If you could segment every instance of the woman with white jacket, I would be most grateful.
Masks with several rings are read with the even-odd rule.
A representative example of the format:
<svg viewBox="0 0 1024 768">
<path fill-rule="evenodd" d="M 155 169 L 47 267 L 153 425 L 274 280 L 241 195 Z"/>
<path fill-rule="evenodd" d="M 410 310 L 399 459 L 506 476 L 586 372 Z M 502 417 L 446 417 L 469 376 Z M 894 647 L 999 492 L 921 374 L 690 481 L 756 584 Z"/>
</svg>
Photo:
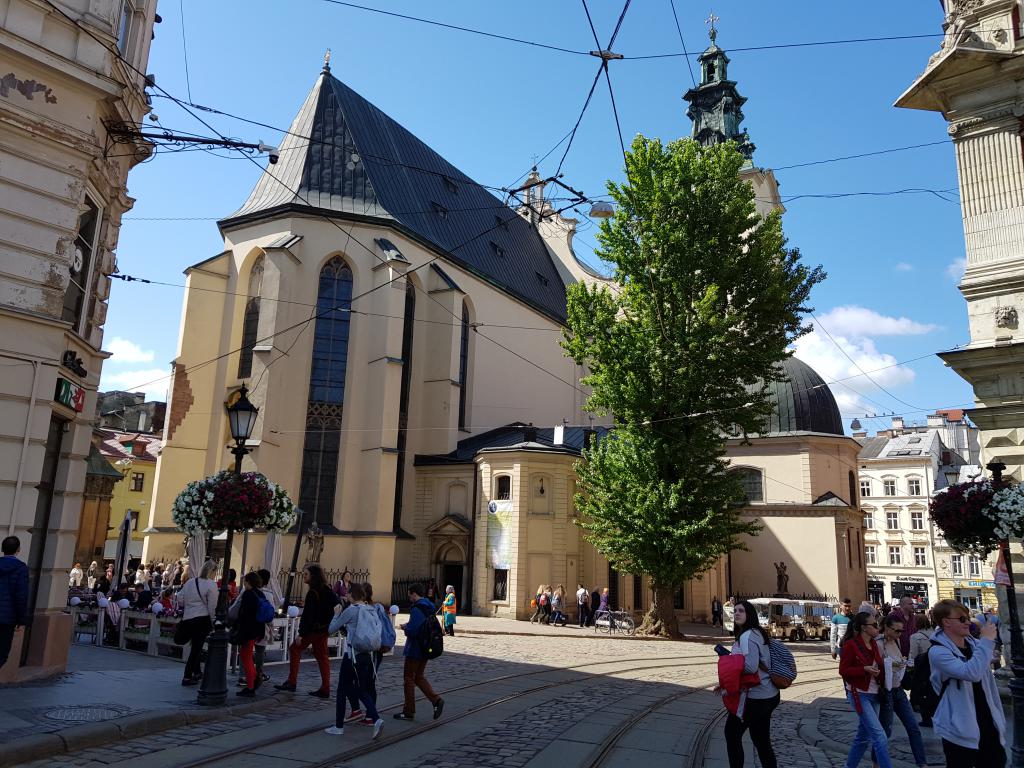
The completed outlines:
<svg viewBox="0 0 1024 768">
<path fill-rule="evenodd" d="M 987 621 L 980 626 L 980 638 L 976 640 L 970 636 L 971 617 L 966 607 L 953 600 L 941 600 L 933 606 L 932 615 L 936 629 L 929 654 L 931 672 L 930 683 L 941 699 L 933 718 L 934 732 L 941 737 L 948 768 L 1003 768 L 1006 764 L 1005 737 L 1005 719 L 999 695 L 990 665 L 997 633 L 995 624 Z"/>
<path fill-rule="evenodd" d="M 215 581 L 217 573 L 217 563 L 208 560 L 204 565 L 198 577 L 191 579 L 183 585 L 177 594 L 178 603 L 183 606 L 182 622 L 187 625 L 187 641 L 191 645 L 183 676 L 182 685 L 194 685 L 201 681 L 200 659 L 202 647 L 212 628 L 218 601 L 218 589 Z"/>
</svg>

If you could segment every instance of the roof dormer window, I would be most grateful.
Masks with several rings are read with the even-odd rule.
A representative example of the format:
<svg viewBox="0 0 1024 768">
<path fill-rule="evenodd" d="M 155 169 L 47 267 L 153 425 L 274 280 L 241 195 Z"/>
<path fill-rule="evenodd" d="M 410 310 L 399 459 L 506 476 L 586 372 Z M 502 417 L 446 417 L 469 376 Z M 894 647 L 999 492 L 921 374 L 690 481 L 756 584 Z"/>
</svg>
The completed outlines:
<svg viewBox="0 0 1024 768">
<path fill-rule="evenodd" d="M 500 258 L 504 257 L 505 253 L 504 249 L 495 242 L 491 241 L 490 244 L 494 254 Z"/>
<path fill-rule="evenodd" d="M 445 186 L 448 191 L 453 194 L 458 194 L 459 189 L 458 186 L 454 180 L 447 176 L 444 176 L 444 180 Z"/>
<path fill-rule="evenodd" d="M 436 202 L 432 201 L 431 200 L 431 204 L 435 213 L 442 219 L 447 219 L 449 211 L 446 207 Z"/>
</svg>

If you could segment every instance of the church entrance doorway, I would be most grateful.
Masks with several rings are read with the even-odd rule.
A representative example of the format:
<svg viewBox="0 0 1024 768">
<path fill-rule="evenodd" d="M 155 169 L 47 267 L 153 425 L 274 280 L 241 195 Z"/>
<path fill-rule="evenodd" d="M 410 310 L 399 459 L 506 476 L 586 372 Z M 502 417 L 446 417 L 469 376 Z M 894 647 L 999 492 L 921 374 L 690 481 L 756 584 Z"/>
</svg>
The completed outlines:
<svg viewBox="0 0 1024 768">
<path fill-rule="evenodd" d="M 463 591 L 463 580 L 464 568 L 463 564 L 445 563 L 442 566 L 442 577 L 441 590 L 445 589 L 448 584 L 454 586 L 457 604 L 462 613 Z"/>
</svg>

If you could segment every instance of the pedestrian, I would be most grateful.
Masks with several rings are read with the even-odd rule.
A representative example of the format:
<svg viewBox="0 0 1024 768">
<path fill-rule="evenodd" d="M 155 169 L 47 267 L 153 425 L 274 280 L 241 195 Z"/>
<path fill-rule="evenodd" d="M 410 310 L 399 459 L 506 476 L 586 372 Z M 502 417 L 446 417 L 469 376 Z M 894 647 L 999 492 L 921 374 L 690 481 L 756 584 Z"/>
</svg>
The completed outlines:
<svg viewBox="0 0 1024 768">
<path fill-rule="evenodd" d="M 333 590 L 343 607 L 348 605 L 349 601 L 349 592 L 352 576 L 351 572 L 346 568 L 342 573 L 340 579 L 334 583 Z"/>
<path fill-rule="evenodd" d="M 229 567 L 228 572 L 228 584 L 227 588 L 228 594 L 228 602 L 231 603 L 235 601 L 239 594 L 238 587 L 236 581 L 237 577 L 237 573 L 235 569 Z M 223 588 L 223 579 L 217 581 L 218 588 Z"/>
<path fill-rule="evenodd" d="M 29 572 L 26 564 L 16 557 L 20 551 L 20 539 L 15 536 L 6 536 L 0 545 L 0 578 L 0 634 L 0 669 L 8 661 L 16 628 L 28 625 L 28 592 Z"/>
<path fill-rule="evenodd" d="M 367 604 L 365 593 L 360 583 L 348 585 L 347 594 L 349 602 L 346 608 L 340 602 L 333 608 L 334 614 L 329 626 L 329 633 L 342 632 L 342 652 L 336 701 L 336 724 L 325 729 L 326 734 L 343 735 L 345 722 L 349 720 L 369 720 L 373 725 L 372 740 L 379 737 L 384 724 L 376 708 L 376 695 L 373 683 L 376 672 L 372 655 L 375 642 L 379 647 L 380 635 L 379 616 L 375 608 Z M 349 717 L 345 717 L 346 698 L 350 701 L 352 711 Z M 355 704 L 351 702 L 353 690 L 358 698 Z M 359 709 L 360 701 L 365 709 Z"/>
<path fill-rule="evenodd" d="M 889 615 L 898 617 L 903 628 L 903 633 L 899 640 L 900 649 L 904 657 L 908 657 L 910 652 L 910 637 L 916 632 L 915 611 L 915 601 L 913 595 L 904 595 L 899 601 L 898 606 Z"/>
<path fill-rule="evenodd" d="M 987 620 L 979 627 L 979 639 L 969 638 L 970 616 L 966 607 L 954 600 L 941 600 L 933 608 L 934 634 L 929 654 L 932 688 L 939 696 L 939 704 L 933 717 L 935 733 L 941 737 L 948 768 L 1003 768 L 1006 764 L 1005 739 L 1006 723 L 999 695 L 990 665 L 998 632 L 995 624 Z"/>
<path fill-rule="evenodd" d="M 135 585 L 134 594 L 134 599 L 132 605 L 133 609 L 137 611 L 146 611 L 153 602 L 153 594 L 146 583 L 140 583 Z"/>
<path fill-rule="evenodd" d="M 415 690 L 417 686 L 433 707 L 433 720 L 440 718 L 444 707 L 444 700 L 435 693 L 425 675 L 425 671 L 428 661 L 423 650 L 417 641 L 420 629 L 426 621 L 436 621 L 433 604 L 424 595 L 425 588 L 420 584 L 412 584 L 408 590 L 408 597 L 411 604 L 409 621 L 399 626 L 407 636 L 403 651 L 404 661 L 403 679 L 404 685 L 404 702 L 402 712 L 395 714 L 394 718 L 398 720 L 413 720 L 415 715 Z"/>
<path fill-rule="evenodd" d="M 289 676 L 285 682 L 275 685 L 274 689 L 295 692 L 301 657 L 304 650 L 311 646 L 320 671 L 321 686 L 308 694 L 324 699 L 330 699 L 330 671 L 327 645 L 328 635 L 328 628 L 334 612 L 334 606 L 338 604 L 338 598 L 325 582 L 322 568 L 316 564 L 308 564 L 303 570 L 303 581 L 308 587 L 300 617 L 298 636 L 290 647 L 289 668 Z"/>
<path fill-rule="evenodd" d="M 744 764 L 743 733 L 748 730 L 762 768 L 777 768 L 777 761 L 771 742 L 771 716 L 780 702 L 779 689 L 772 683 L 769 671 L 771 664 L 768 635 L 760 625 L 757 612 L 752 604 L 744 600 L 735 605 L 733 615 L 735 643 L 732 648 L 732 654 L 744 656 L 743 672 L 747 674 L 758 673 L 759 683 L 747 689 L 741 717 L 730 712 L 727 718 L 724 731 L 730 768 L 742 768 Z"/>
<path fill-rule="evenodd" d="M 448 585 L 446 588 L 446 595 L 442 605 L 444 620 L 444 631 L 446 635 L 454 637 L 455 633 L 454 628 L 456 622 L 457 608 L 457 603 L 454 586 Z"/>
<path fill-rule="evenodd" d="M 589 594 L 587 590 L 582 584 L 578 584 L 576 596 L 578 609 L 578 620 L 580 629 L 586 626 L 589 616 Z"/>
<path fill-rule="evenodd" d="M 542 599 L 546 591 L 546 585 L 541 584 L 537 588 L 535 595 L 533 607 L 534 607 L 534 612 L 530 619 L 530 623 L 541 622 L 543 616 L 544 610 L 542 603 Z"/>
<path fill-rule="evenodd" d="M 265 624 L 264 638 L 256 640 L 254 651 L 254 663 L 257 679 L 257 687 L 270 679 L 264 672 L 265 653 L 267 646 L 274 641 L 274 629 L 273 620 Z M 264 568 L 256 571 L 261 583 L 260 590 L 264 598 L 274 609 L 275 615 L 280 607 L 277 603 L 277 598 L 270 586 L 271 576 L 270 571 Z"/>
<path fill-rule="evenodd" d="M 100 574 L 100 569 L 97 561 L 92 561 L 86 573 L 86 583 L 89 589 L 93 589 Z"/>
<path fill-rule="evenodd" d="M 606 587 L 601 590 L 599 603 L 597 611 L 598 614 L 605 614 L 605 618 L 608 619 L 609 605 L 609 589 Z"/>
<path fill-rule="evenodd" d="M 915 618 L 916 632 L 911 635 L 907 672 L 904 679 L 904 688 L 910 690 L 910 701 L 913 708 L 923 714 L 919 726 L 924 727 L 932 727 L 932 721 L 928 712 L 921 707 L 926 695 L 926 686 L 930 686 L 930 681 L 924 678 L 919 678 L 916 669 L 916 662 L 930 649 L 933 632 L 928 615 L 924 613 L 916 613 Z"/>
<path fill-rule="evenodd" d="M 396 636 L 392 614 L 384 605 L 373 600 L 373 587 L 369 582 L 364 582 L 362 586 L 367 604 L 374 606 L 382 625 L 381 647 L 373 653 L 375 671 L 379 668 L 384 654 L 392 651 L 396 640 Z M 397 614 L 398 606 L 393 606 Z M 374 697 L 376 700 L 376 692 L 374 688 Z"/>
<path fill-rule="evenodd" d="M 601 595 L 599 590 L 596 586 L 590 594 L 590 598 L 588 620 L 588 626 L 594 626 L 596 619 L 596 615 L 599 609 Z"/>
<path fill-rule="evenodd" d="M 426 587 L 426 592 L 424 596 L 428 600 L 434 605 L 436 610 L 437 588 L 435 578 L 431 578 Z"/>
<path fill-rule="evenodd" d="M 723 606 L 717 595 L 711 600 L 711 616 L 712 626 L 723 626 Z"/>
<path fill-rule="evenodd" d="M 203 644 L 211 632 L 218 602 L 218 593 L 215 581 L 218 565 L 210 559 L 203 566 L 198 577 L 190 580 L 178 594 L 178 600 L 183 606 L 183 613 L 180 625 L 176 630 L 174 640 L 177 645 L 191 644 L 183 675 L 182 685 L 186 686 L 198 684 L 202 679 L 202 673 L 200 665 Z"/>
<path fill-rule="evenodd" d="M 543 610 L 541 622 L 545 624 L 550 625 L 553 612 L 553 605 L 554 587 L 551 585 L 546 585 L 543 597 Z"/>
<path fill-rule="evenodd" d="M 565 605 L 565 590 L 564 586 L 560 584 L 552 591 L 551 604 L 552 614 L 550 618 L 550 623 L 555 626 L 564 626 L 566 620 L 564 611 Z"/>
<path fill-rule="evenodd" d="M 238 655 L 246 680 L 246 687 L 236 693 L 241 697 L 254 697 L 256 689 L 263 681 L 257 677 L 254 655 L 256 642 L 265 636 L 266 626 L 258 617 L 261 601 L 262 580 L 256 572 L 248 572 L 243 579 L 243 590 L 239 598 L 239 606 L 238 617 L 232 628 L 232 642 L 238 646 Z"/>
<path fill-rule="evenodd" d="M 162 590 L 158 603 L 161 607 L 161 612 L 170 615 L 174 612 L 174 593 L 170 588 Z"/>
<path fill-rule="evenodd" d="M 842 639 L 845 634 L 846 628 L 853 614 L 851 601 L 848 597 L 843 599 L 837 611 L 832 617 L 830 625 L 830 649 L 832 658 L 837 660 Z"/>
<path fill-rule="evenodd" d="M 859 723 L 857 732 L 847 757 L 846 768 L 856 768 L 869 745 L 873 747 L 873 760 L 881 768 L 893 768 L 888 749 L 888 739 L 879 719 L 881 677 L 884 664 L 875 641 L 879 634 L 879 619 L 870 612 L 858 612 L 849 623 L 843 640 L 839 671 L 844 681 L 848 700 L 858 716 Z"/>
<path fill-rule="evenodd" d="M 894 610 L 883 621 L 883 632 L 878 644 L 884 666 L 883 673 L 879 678 L 880 684 L 880 695 L 887 698 L 880 707 L 880 722 L 887 736 L 891 738 L 894 715 L 899 718 L 907 733 L 915 763 L 921 768 L 928 765 L 921 733 L 910 702 L 902 685 L 909 658 L 900 650 L 900 639 L 904 632 L 903 619 L 901 610 Z"/>
<path fill-rule="evenodd" d="M 84 571 L 82 570 L 81 563 L 76 562 L 70 571 L 69 576 L 69 587 L 76 588 L 81 586 L 84 576 Z"/>
</svg>

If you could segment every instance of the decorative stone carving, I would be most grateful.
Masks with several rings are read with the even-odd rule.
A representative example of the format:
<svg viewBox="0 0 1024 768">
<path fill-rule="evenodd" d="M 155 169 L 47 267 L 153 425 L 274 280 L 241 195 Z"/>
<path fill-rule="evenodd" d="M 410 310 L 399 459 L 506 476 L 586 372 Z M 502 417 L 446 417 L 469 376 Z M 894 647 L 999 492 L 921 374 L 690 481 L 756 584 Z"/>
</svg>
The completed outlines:
<svg viewBox="0 0 1024 768">
<path fill-rule="evenodd" d="M 1018 312 L 1014 306 L 1002 306 L 995 309 L 995 323 L 997 328 L 1017 329 L 1018 323 Z"/>
</svg>

